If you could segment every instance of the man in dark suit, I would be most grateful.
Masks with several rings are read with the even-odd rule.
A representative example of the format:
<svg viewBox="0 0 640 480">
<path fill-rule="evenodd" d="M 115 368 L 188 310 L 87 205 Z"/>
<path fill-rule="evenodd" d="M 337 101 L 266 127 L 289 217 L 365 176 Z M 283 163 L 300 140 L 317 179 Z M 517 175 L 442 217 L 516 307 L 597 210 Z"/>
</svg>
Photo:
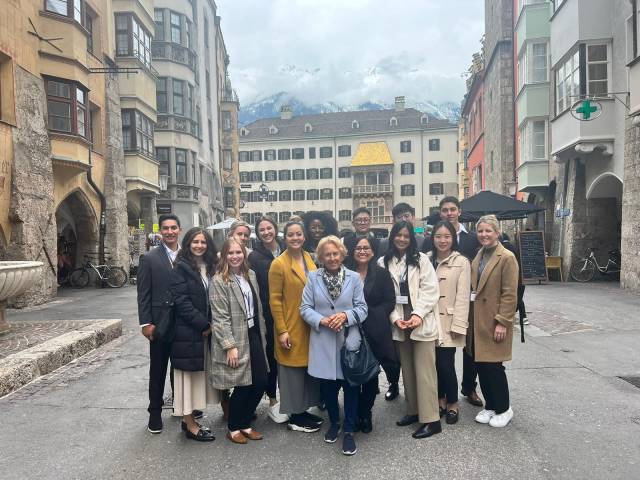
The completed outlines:
<svg viewBox="0 0 640 480">
<path fill-rule="evenodd" d="M 448 196 L 442 199 L 439 204 L 440 214 L 441 220 L 450 222 L 453 225 L 457 232 L 459 251 L 471 262 L 480 248 L 480 245 L 475 232 L 468 232 L 464 226 L 458 221 L 462 212 L 459 201 L 456 197 Z M 482 406 L 482 402 L 476 391 L 477 383 L 477 370 L 472 357 L 463 348 L 463 377 L 461 387 L 461 391 L 462 395 L 467 397 L 467 401 L 476 406 Z M 426 253 L 432 249 L 432 242 L 430 238 L 424 242 L 422 251 Z"/>
<path fill-rule="evenodd" d="M 160 322 L 161 318 L 172 314 L 171 309 L 170 276 L 179 248 L 179 237 L 181 230 L 179 218 L 172 214 L 164 214 L 159 217 L 160 233 L 162 237 L 162 244 L 140 257 L 137 278 L 137 296 L 139 321 L 142 333 L 150 341 L 149 398 L 149 415 L 148 430 L 152 433 L 161 433 L 163 426 L 161 415 L 166 376 L 171 348 L 171 343 L 155 336 L 156 325 Z"/>
</svg>

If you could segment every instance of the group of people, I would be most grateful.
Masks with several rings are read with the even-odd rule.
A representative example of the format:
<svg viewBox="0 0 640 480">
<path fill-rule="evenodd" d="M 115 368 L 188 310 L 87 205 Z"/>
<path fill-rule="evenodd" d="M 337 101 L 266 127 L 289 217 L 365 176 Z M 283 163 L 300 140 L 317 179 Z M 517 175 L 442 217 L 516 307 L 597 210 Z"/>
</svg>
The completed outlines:
<svg viewBox="0 0 640 480">
<path fill-rule="evenodd" d="M 180 222 L 175 215 L 162 215 L 159 220 L 162 244 L 141 258 L 138 275 L 139 317 L 143 335 L 150 340 L 149 431 L 161 433 L 164 383 L 170 358 L 174 415 L 183 416 L 182 427 L 187 438 L 211 442 L 215 435 L 197 421 L 208 404 L 221 402 L 227 423 L 227 438 L 238 445 L 264 438 L 252 425 L 258 404 L 265 392 L 269 398 L 268 417 L 294 431 L 311 433 L 320 430 L 324 418 L 308 411 L 314 407 L 326 408 L 329 421 L 323 439 L 332 444 L 342 435 L 342 451 L 346 456 L 356 454 L 355 432 L 372 432 L 372 408 L 379 389 L 378 375 L 359 386 L 346 380 L 341 363 L 341 349 L 358 351 L 364 339 L 387 375 L 389 386 L 384 398 L 391 401 L 398 396 L 400 372 L 403 378 L 406 412 L 396 423 L 400 427 L 418 424 L 411 436 L 423 439 L 442 432 L 442 417 L 448 425 L 458 423 L 459 413 L 455 351 L 463 347 L 462 393 L 472 405 L 484 406 L 474 420 L 495 427 L 505 427 L 513 417 L 503 362 L 510 360 L 519 276 L 517 259 L 500 241 L 500 225 L 494 216 L 480 217 L 475 232 L 468 232 L 459 221 L 460 205 L 456 197 L 445 197 L 440 203 L 441 218 L 427 238 L 414 233 L 415 211 L 405 203 L 393 207 L 394 223 L 387 240 L 376 238 L 371 231 L 371 214 L 365 207 L 353 211 L 353 231 L 339 239 L 335 219 L 321 212 L 311 212 L 302 219 L 293 217 L 284 227 L 282 241 L 278 236 L 278 224 L 270 217 L 262 217 L 254 225 L 258 243 L 250 250 L 251 227 L 242 220 L 234 223 L 219 253 L 207 231 L 197 227 L 186 232 L 179 246 Z M 477 376 L 484 399 L 484 405 L 476 391 Z M 342 413 L 337 399 L 343 390 Z"/>
</svg>

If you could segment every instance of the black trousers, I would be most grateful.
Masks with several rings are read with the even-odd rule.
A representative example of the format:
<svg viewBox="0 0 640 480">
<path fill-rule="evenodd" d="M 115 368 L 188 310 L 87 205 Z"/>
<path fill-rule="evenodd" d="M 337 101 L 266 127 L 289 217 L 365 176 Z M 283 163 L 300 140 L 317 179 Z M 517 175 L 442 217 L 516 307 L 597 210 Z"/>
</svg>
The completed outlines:
<svg viewBox="0 0 640 480">
<path fill-rule="evenodd" d="M 519 319 L 523 319 L 527 317 L 525 305 L 523 299 L 525 289 L 525 285 L 518 285 L 517 292 L 517 307 L 519 314 Z"/>
<path fill-rule="evenodd" d="M 466 348 L 463 348 L 463 376 L 461 386 L 462 393 L 465 395 L 469 394 L 475 390 L 477 385 L 476 377 L 478 376 L 476 365 L 472 356 L 468 353 Z"/>
<path fill-rule="evenodd" d="M 480 385 L 485 401 L 485 410 L 494 410 L 496 414 L 500 414 L 508 410 L 510 405 L 508 384 L 504 366 L 501 362 L 492 363 L 486 362 L 476 362 Z"/>
<path fill-rule="evenodd" d="M 401 370 L 400 361 L 396 362 L 381 362 L 381 366 L 384 371 L 387 378 L 389 384 L 398 384 L 399 382 Z M 395 346 L 395 341 L 393 346 Z"/>
<path fill-rule="evenodd" d="M 268 316 L 265 316 L 266 332 L 265 331 L 266 342 L 266 349 L 265 351 L 269 367 L 267 382 L 266 392 L 269 398 L 276 398 L 277 386 L 277 363 L 275 357 L 275 348 L 274 344 L 275 340 L 274 335 L 274 326 L 273 319 Z"/>
<path fill-rule="evenodd" d="M 156 411 L 160 412 L 164 404 L 163 397 L 167 371 L 171 350 L 171 344 L 158 340 L 149 341 L 150 349 L 149 386 L 149 405 L 148 409 L 149 413 Z M 172 391 L 173 391 L 173 371 L 171 371 L 170 379 Z"/>
<path fill-rule="evenodd" d="M 379 393 L 378 382 L 379 382 L 378 375 L 375 375 L 370 381 L 364 384 L 359 387 L 358 408 L 358 418 L 364 418 L 371 419 L 371 413 L 376 397 Z"/>
<path fill-rule="evenodd" d="M 453 404 L 458 401 L 457 378 L 455 367 L 455 357 L 456 347 L 436 347 L 436 366 L 438 382 L 438 398 L 442 399 L 446 398 L 448 404 Z"/>
</svg>

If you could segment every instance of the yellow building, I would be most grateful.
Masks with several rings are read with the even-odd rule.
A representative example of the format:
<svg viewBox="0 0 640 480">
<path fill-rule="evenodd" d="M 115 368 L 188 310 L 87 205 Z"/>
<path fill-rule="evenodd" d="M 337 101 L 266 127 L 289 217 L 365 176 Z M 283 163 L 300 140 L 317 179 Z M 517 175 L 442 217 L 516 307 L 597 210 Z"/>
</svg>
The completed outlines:
<svg viewBox="0 0 640 480">
<path fill-rule="evenodd" d="M 42 277 L 29 292 L 15 302 L 19 305 L 43 302 L 55 294 L 57 269 L 72 268 L 82 262 L 86 254 L 97 260 L 106 254 L 118 264 L 128 267 L 128 249 L 126 225 L 126 191 L 124 187 L 124 160 L 121 143 L 120 105 L 113 52 L 115 48 L 112 3 L 100 0 L 9 0 L 4 3 L 0 20 L 0 257 L 9 260 L 40 260 L 46 264 Z"/>
</svg>

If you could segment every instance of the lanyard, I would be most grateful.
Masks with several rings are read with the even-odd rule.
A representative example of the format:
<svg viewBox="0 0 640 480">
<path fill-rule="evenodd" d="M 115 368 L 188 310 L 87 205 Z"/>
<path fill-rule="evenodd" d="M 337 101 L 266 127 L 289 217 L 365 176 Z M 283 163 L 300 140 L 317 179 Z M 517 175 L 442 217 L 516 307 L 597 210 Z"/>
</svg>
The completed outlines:
<svg viewBox="0 0 640 480">
<path fill-rule="evenodd" d="M 252 319 L 254 316 L 254 308 L 251 288 L 249 287 L 248 291 L 242 288 L 242 285 L 237 275 L 234 275 L 234 279 L 236 283 L 241 291 L 243 298 L 247 319 Z"/>
</svg>

